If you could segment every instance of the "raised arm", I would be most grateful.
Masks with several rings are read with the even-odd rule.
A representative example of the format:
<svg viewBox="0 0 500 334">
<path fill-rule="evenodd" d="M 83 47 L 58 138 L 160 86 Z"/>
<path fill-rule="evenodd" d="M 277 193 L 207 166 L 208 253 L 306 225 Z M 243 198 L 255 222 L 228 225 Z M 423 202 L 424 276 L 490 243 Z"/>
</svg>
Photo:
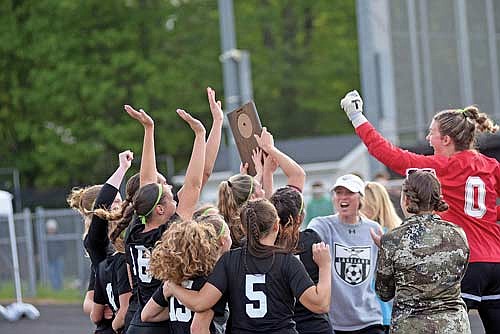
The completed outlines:
<svg viewBox="0 0 500 334">
<path fill-rule="evenodd" d="M 154 137 L 154 122 L 150 116 L 141 109 L 137 111 L 129 105 L 125 105 L 124 107 L 127 113 L 142 124 L 144 128 L 144 136 L 140 172 L 140 187 L 150 183 L 156 183 L 157 177 L 157 172 L 155 156 Z"/>
<path fill-rule="evenodd" d="M 200 195 L 202 187 L 203 173 L 205 162 L 205 153 L 206 149 L 205 136 L 206 133 L 202 123 L 183 110 L 179 109 L 176 111 L 180 117 L 189 124 L 189 125 L 194 132 L 195 136 L 191 157 L 186 172 L 184 184 L 178 194 L 179 201 L 176 212 L 184 219 L 191 219 Z"/>
<path fill-rule="evenodd" d="M 287 183 L 299 189 L 303 190 L 305 182 L 306 175 L 304 169 L 290 157 L 282 152 L 274 146 L 274 140 L 272 135 L 267 131 L 266 127 L 264 127 L 260 136 L 254 135 L 256 139 L 258 144 L 264 151 L 275 159 L 287 177 Z"/>
<path fill-rule="evenodd" d="M 208 138 L 206 145 L 205 162 L 204 166 L 202 186 L 205 185 L 213 170 L 218 153 L 220 145 L 222 132 L 223 118 L 223 112 L 221 106 L 221 102 L 216 100 L 216 96 L 215 92 L 212 88 L 208 87 L 207 90 L 208 101 L 210 106 L 210 110 L 212 115 L 212 126 Z"/>
<path fill-rule="evenodd" d="M 380 134 L 369 122 L 363 114 L 363 102 L 360 95 L 357 91 L 350 91 L 341 101 L 341 106 L 354 126 L 356 133 L 366 146 L 370 154 L 383 164 L 400 175 L 404 175 L 407 168 L 413 167 L 422 168 L 429 167 L 435 169 L 439 178 L 441 168 L 448 168 L 448 158 L 443 156 L 438 156 L 434 155 L 428 156 L 413 153 L 402 149 L 394 145 Z"/>
<path fill-rule="evenodd" d="M 270 199 L 273 194 L 273 186 L 274 180 L 273 178 L 274 174 L 278 167 L 278 163 L 277 162 L 272 156 L 268 155 L 266 155 L 264 159 L 263 171 L 262 184 L 265 194 L 266 199 Z"/>
<path fill-rule="evenodd" d="M 329 247 L 322 242 L 312 246 L 314 260 L 318 266 L 319 270 L 319 279 L 317 285 L 311 287 L 304 291 L 304 292 L 299 298 L 300 303 L 312 312 L 320 314 L 327 313 L 329 310 L 331 299 L 331 257 Z"/>
</svg>

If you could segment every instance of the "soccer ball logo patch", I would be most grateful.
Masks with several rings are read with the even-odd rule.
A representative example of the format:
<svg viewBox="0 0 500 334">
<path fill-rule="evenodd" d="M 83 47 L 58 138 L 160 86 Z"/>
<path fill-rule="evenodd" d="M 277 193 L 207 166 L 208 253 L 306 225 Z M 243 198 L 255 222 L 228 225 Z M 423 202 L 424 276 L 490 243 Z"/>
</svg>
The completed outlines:
<svg viewBox="0 0 500 334">
<path fill-rule="evenodd" d="M 371 246 L 366 246 L 350 247 L 335 243 L 334 251 L 335 265 L 335 271 L 345 282 L 351 285 L 357 285 L 363 283 L 367 278 L 369 274 L 371 262 Z"/>
</svg>

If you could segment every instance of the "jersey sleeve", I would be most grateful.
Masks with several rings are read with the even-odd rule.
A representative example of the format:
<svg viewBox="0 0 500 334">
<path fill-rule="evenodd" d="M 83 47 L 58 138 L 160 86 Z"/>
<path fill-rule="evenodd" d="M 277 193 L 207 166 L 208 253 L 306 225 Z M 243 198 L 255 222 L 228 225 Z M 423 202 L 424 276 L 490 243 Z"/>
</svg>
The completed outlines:
<svg viewBox="0 0 500 334">
<path fill-rule="evenodd" d="M 87 291 L 93 291 L 95 288 L 95 268 L 92 264 L 90 267 L 89 279 L 89 283 L 87 289 Z"/>
<path fill-rule="evenodd" d="M 102 284 L 99 273 L 99 268 L 96 269 L 95 275 L 94 296 L 94 303 L 98 304 L 103 305 L 107 304 L 107 298 L 106 300 L 107 295 L 105 290 Z"/>
<path fill-rule="evenodd" d="M 324 226 L 326 225 L 324 224 L 316 217 L 311 220 L 307 227 L 307 229 L 314 231 L 319 238 L 323 240 L 326 240 L 326 236 L 325 238 L 326 232 Z"/>
<path fill-rule="evenodd" d="M 151 298 L 159 305 L 163 307 L 168 307 L 168 302 L 165 298 L 163 292 L 163 282 L 156 290 L 153 294 Z"/>
<path fill-rule="evenodd" d="M 121 256 L 119 259 L 117 264 L 115 268 L 116 268 L 116 276 L 117 290 L 119 295 L 126 293 L 131 292 L 131 284 L 129 280 L 126 262 L 125 260 L 125 256 Z"/>
<path fill-rule="evenodd" d="M 106 220 L 102 219 L 95 215 L 93 215 L 87 236 L 87 244 L 89 255 L 93 264 L 97 265 L 106 258 L 107 253 L 106 252 L 107 246 L 109 242 L 108 233 L 108 224 Z M 101 189 L 94 205 L 94 209 L 99 208 L 109 209 L 114 200 L 118 191 L 116 188 L 106 183 Z"/>
<path fill-rule="evenodd" d="M 295 257 L 290 254 L 288 256 L 289 261 L 287 266 L 285 266 L 285 274 L 289 281 L 290 287 L 293 294 L 298 300 L 305 290 L 315 285 L 307 273 L 303 264 Z"/>
<path fill-rule="evenodd" d="M 229 259 L 230 252 L 226 252 L 218 261 L 215 266 L 214 270 L 209 276 L 207 282 L 214 286 L 223 294 L 225 293 L 228 287 L 228 279 L 226 269 L 226 263 Z"/>
<path fill-rule="evenodd" d="M 370 154 L 383 164 L 400 175 L 404 175 L 407 168 L 413 167 L 418 168 L 434 168 L 438 174 L 440 169 L 446 168 L 448 164 L 448 158 L 434 155 L 428 156 L 413 153 L 395 146 L 381 135 L 368 121 L 362 125 L 356 128 L 356 132 L 367 148 Z"/>
</svg>

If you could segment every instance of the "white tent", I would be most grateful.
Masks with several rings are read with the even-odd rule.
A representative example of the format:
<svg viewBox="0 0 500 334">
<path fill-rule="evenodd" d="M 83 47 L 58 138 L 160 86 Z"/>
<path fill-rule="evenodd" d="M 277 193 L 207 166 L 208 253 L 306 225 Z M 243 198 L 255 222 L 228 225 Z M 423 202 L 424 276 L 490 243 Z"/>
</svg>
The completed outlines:
<svg viewBox="0 0 500 334">
<path fill-rule="evenodd" d="M 19 270 L 19 265 L 15 232 L 14 218 L 12 204 L 12 200 L 13 196 L 8 192 L 0 190 L 0 216 L 6 216 L 8 220 L 9 230 L 9 234 L 11 246 L 13 267 L 14 271 L 14 279 L 16 295 L 16 302 L 6 307 L 0 306 L 0 312 L 8 321 L 14 321 L 19 319 L 24 316 L 25 316 L 31 319 L 35 319 L 39 317 L 40 313 L 33 305 L 24 303 L 22 301 L 22 297 L 21 284 Z"/>
</svg>

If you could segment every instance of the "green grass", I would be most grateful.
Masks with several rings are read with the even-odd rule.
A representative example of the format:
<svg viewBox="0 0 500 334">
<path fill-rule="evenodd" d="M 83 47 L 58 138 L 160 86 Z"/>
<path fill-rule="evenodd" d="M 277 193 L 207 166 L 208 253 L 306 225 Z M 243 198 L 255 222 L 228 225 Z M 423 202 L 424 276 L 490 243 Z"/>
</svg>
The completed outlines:
<svg viewBox="0 0 500 334">
<path fill-rule="evenodd" d="M 81 291 L 77 289 L 71 288 L 65 288 L 61 290 L 56 291 L 49 287 L 39 284 L 37 286 L 36 296 L 28 296 L 26 289 L 23 289 L 22 296 L 23 294 L 23 300 L 29 300 L 30 302 L 34 302 L 38 301 L 43 302 L 66 303 L 83 303 L 83 297 Z M 14 284 L 10 282 L 0 282 L 0 301 L 14 301 L 16 298 Z M 24 282 L 22 286 L 27 286 Z"/>
</svg>

